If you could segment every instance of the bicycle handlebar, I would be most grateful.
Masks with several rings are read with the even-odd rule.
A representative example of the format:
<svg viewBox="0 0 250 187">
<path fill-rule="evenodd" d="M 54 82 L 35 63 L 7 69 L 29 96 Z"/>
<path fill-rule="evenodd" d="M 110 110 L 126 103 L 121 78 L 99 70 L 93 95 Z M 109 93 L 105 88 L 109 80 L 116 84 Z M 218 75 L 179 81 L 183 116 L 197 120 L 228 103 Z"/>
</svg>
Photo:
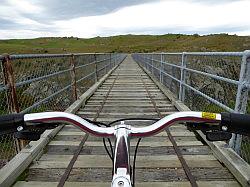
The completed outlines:
<svg viewBox="0 0 250 187">
<path fill-rule="evenodd" d="M 3 131 L 11 129 L 16 129 L 18 126 L 23 125 L 24 125 L 24 114 L 17 113 L 19 114 L 14 114 L 4 115 L 0 116 L 0 132 Z"/>
<path fill-rule="evenodd" d="M 221 125 L 223 126 L 225 125 L 228 129 L 229 132 L 233 132 L 234 133 L 250 135 L 250 115 L 246 114 L 232 113 L 222 113 L 221 116 Z"/>
<path fill-rule="evenodd" d="M 37 113 L 27 114 L 24 116 L 24 120 L 27 125 L 31 125 L 34 123 L 65 123 L 73 125 L 88 133 L 92 134 L 96 136 L 104 137 L 113 136 L 114 134 L 114 127 L 105 127 L 107 128 L 99 127 L 97 126 L 92 124 L 78 116 L 70 113 L 60 112 L 44 112 L 42 113 Z"/>
<path fill-rule="evenodd" d="M 165 129 L 173 124 L 183 122 L 190 122 L 209 123 L 220 124 L 220 126 L 226 126 L 229 132 L 248 134 L 250 134 L 250 115 L 243 114 L 229 113 L 224 113 L 220 114 L 200 112 L 179 112 L 172 114 L 165 117 L 153 124 L 148 126 L 142 127 L 134 127 L 127 125 L 121 126 L 120 124 L 119 128 L 127 128 L 130 132 L 130 136 L 137 137 L 142 137 L 151 136 L 155 134 L 159 133 Z M 87 121 L 73 114 L 62 112 L 41 112 L 43 113 L 19 114 L 13 114 L 2 116 L 0 116 L 0 131 L 11 128 L 16 128 L 19 126 L 27 126 L 44 123 L 48 124 L 51 123 L 64 123 L 71 124 L 75 126 L 88 133 L 92 134 L 96 136 L 104 137 L 115 136 L 115 131 L 118 126 L 110 127 L 99 127 L 90 123 Z"/>
<path fill-rule="evenodd" d="M 191 122 L 210 123 L 219 123 L 221 120 L 221 115 L 219 114 L 212 114 L 213 116 L 210 115 L 210 116 L 206 114 L 210 114 L 212 113 L 196 112 L 178 112 L 173 114 L 172 114 L 165 117 L 160 120 L 149 126 L 142 127 L 138 128 L 134 127 L 131 128 L 131 136 L 137 136 L 142 137 L 151 136 L 155 134 L 159 133 L 168 127 L 174 124 L 182 122 Z"/>
</svg>

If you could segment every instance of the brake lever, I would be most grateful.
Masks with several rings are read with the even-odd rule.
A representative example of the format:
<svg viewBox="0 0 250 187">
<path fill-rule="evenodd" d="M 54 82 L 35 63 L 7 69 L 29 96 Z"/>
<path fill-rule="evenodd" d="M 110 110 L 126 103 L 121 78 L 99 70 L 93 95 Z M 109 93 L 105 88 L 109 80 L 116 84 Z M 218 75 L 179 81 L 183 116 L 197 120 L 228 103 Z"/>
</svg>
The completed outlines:
<svg viewBox="0 0 250 187">
<path fill-rule="evenodd" d="M 60 124 L 52 123 L 47 123 L 49 124 L 41 123 L 37 123 L 30 126 L 26 126 L 25 129 L 22 129 L 17 132 L 14 133 L 14 137 L 25 140 L 35 141 L 39 140 L 41 135 L 45 130 L 52 129 L 58 126 Z"/>
<path fill-rule="evenodd" d="M 187 129 L 191 131 L 194 130 L 208 131 L 213 130 L 221 130 L 219 125 L 212 125 L 208 123 L 200 123 L 190 122 L 186 122 Z"/>
<path fill-rule="evenodd" d="M 52 129 L 58 126 L 60 124 L 52 123 L 54 124 L 48 123 L 49 124 L 39 123 L 35 123 L 37 124 L 29 125 L 21 125 L 16 128 L 7 129 L 7 130 L 0 132 L 0 135 L 13 134 L 15 138 L 25 140 L 36 141 L 40 139 L 40 136 L 45 130 Z"/>
<path fill-rule="evenodd" d="M 187 122 L 186 125 L 188 130 L 192 131 L 195 130 L 200 130 L 206 135 L 206 139 L 209 141 L 226 141 L 230 140 L 232 136 L 231 132 L 224 131 L 221 127 L 220 125 L 214 125 L 206 123 L 195 123 Z"/>
</svg>

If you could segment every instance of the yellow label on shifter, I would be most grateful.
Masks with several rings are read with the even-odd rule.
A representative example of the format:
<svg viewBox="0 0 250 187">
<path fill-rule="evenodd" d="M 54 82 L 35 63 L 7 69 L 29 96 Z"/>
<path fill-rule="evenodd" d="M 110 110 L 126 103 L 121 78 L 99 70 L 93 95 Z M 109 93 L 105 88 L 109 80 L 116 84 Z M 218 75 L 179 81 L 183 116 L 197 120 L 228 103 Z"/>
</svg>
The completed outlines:
<svg viewBox="0 0 250 187">
<path fill-rule="evenodd" d="M 211 119 L 216 119 L 216 114 L 214 113 L 202 112 L 202 118 Z"/>
</svg>

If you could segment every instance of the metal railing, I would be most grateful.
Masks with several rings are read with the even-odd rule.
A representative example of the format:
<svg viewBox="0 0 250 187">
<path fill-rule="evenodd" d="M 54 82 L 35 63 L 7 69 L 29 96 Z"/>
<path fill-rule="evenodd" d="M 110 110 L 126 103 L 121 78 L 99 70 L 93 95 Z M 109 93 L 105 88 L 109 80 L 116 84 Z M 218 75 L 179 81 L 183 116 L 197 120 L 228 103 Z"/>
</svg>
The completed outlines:
<svg viewBox="0 0 250 187">
<path fill-rule="evenodd" d="M 220 112 L 225 111 L 241 113 L 250 113 L 249 95 L 248 94 L 250 86 L 250 51 L 246 51 L 242 52 L 194 52 L 172 53 L 141 53 L 132 55 L 135 60 L 143 66 L 161 82 L 165 86 L 172 92 L 175 94 L 176 98 L 183 102 L 192 110 L 196 110 L 214 112 Z M 228 145 L 235 150 L 243 158 L 250 163 L 250 140 L 247 136 L 233 135 L 233 136 Z"/>
<path fill-rule="evenodd" d="M 34 112 L 54 110 L 57 111 L 63 111 L 67 108 L 92 85 L 100 78 L 104 75 L 113 67 L 119 63 L 125 58 L 125 54 L 99 53 L 83 53 L 81 54 L 62 54 L 38 55 L 34 54 L 22 55 L 4 55 L 0 56 L 1 65 L 0 68 L 0 114 Z M 22 142 L 15 140 L 12 133 L 7 135 L 0 135 L 0 168 L 17 153 L 22 147 Z"/>
</svg>

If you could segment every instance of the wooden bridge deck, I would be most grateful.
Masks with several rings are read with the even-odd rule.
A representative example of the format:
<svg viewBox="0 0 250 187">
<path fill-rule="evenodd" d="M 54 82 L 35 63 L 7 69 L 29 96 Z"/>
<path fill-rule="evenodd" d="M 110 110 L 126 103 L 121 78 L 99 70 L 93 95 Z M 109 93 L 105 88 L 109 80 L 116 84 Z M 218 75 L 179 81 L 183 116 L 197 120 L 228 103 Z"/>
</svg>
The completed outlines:
<svg viewBox="0 0 250 187">
<path fill-rule="evenodd" d="M 33 186 L 40 187 L 44 186 L 48 187 L 57 186 L 75 152 L 78 148 L 81 141 L 85 142 L 64 186 L 86 186 L 90 187 L 98 186 L 103 187 L 110 186 L 112 164 L 103 147 L 102 139 L 90 136 L 86 140 L 83 140 L 86 134 L 71 126 L 65 126 L 46 147 L 43 154 L 38 160 L 33 162 L 22 177 L 15 183 L 14 187 Z M 76 113 L 80 116 L 92 119 L 97 118 L 97 121 L 109 122 L 120 118 L 139 117 L 158 118 L 159 114 L 153 104 L 154 102 L 161 115 L 165 116 L 177 110 L 143 70 L 128 56 L 113 73 L 112 73 L 87 102 L 85 106 L 80 108 Z M 138 152 L 136 168 L 136 186 L 141 187 L 147 187 L 151 186 L 158 187 L 176 186 L 181 187 L 191 186 L 169 138 L 167 133 L 163 132 L 155 136 L 143 139 L 140 145 Z M 223 187 L 240 186 L 231 173 L 214 157 L 210 148 L 198 139 L 194 133 L 187 130 L 185 126 L 180 125 L 176 125 L 170 128 L 170 132 L 177 144 L 180 151 L 189 167 L 192 174 L 197 182 L 198 186 L 207 187 Z M 131 154 L 133 154 L 137 140 L 133 139 L 131 142 Z M 136 125 L 147 125 L 147 122 L 127 122 Z"/>
</svg>

